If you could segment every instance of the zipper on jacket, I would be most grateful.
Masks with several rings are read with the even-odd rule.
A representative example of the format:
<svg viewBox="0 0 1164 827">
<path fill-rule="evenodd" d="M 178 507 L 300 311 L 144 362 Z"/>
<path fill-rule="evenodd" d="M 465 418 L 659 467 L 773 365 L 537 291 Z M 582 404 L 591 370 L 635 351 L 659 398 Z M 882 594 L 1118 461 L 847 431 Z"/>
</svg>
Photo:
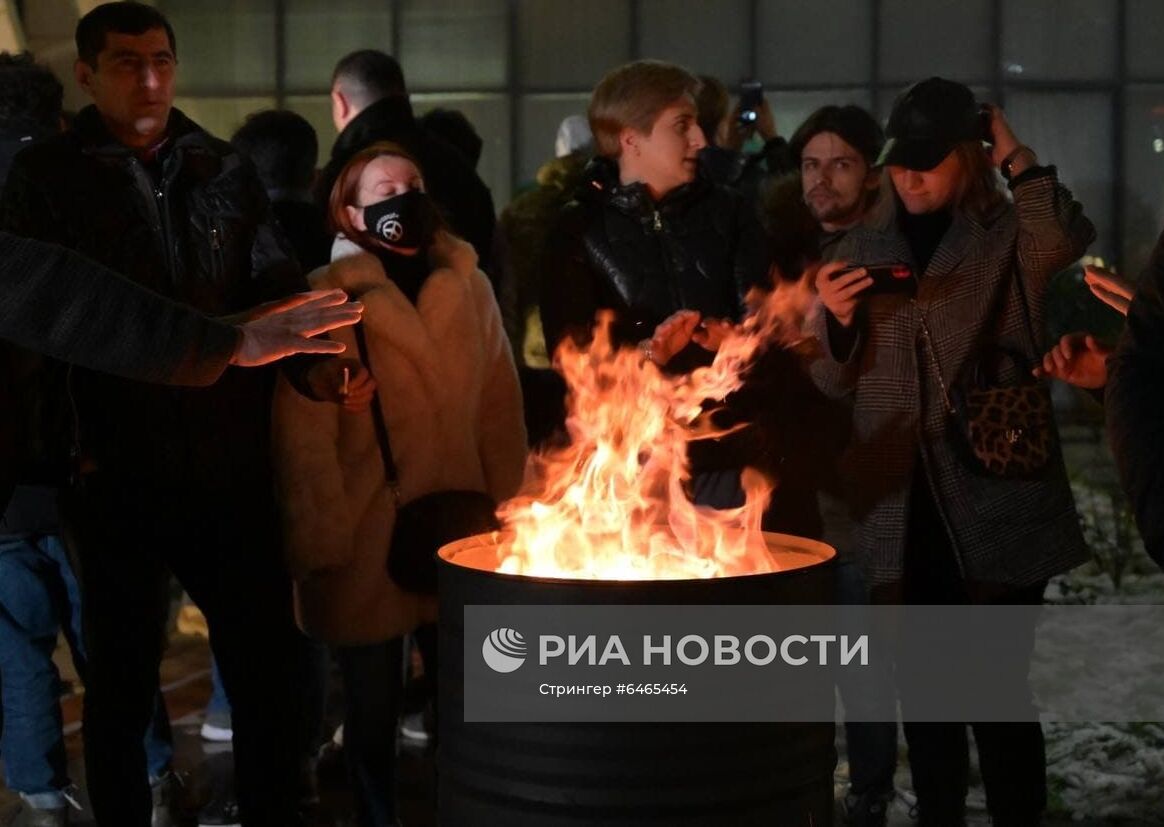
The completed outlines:
<svg viewBox="0 0 1164 827">
<path fill-rule="evenodd" d="M 660 211 L 655 207 L 652 216 L 652 230 L 655 232 L 667 285 L 672 301 L 676 307 L 682 308 L 686 306 L 686 298 L 681 287 L 679 276 L 672 266 L 671 253 L 666 237 L 663 233 L 663 224 Z"/>
<path fill-rule="evenodd" d="M 171 284 L 176 284 L 177 278 L 171 241 L 169 212 L 164 201 L 165 197 L 164 189 L 155 183 L 137 158 L 131 156 L 129 163 L 132 174 L 142 195 L 145 199 L 150 210 L 155 232 L 159 235 L 167 271 Z"/>
<path fill-rule="evenodd" d="M 172 281 L 176 284 L 178 280 L 178 276 L 176 264 L 177 258 L 176 243 L 173 236 L 170 211 L 167 203 L 166 192 L 169 182 L 163 177 L 163 184 L 155 190 L 157 205 L 162 218 L 163 239 L 166 249 L 167 264 L 170 270 Z"/>
</svg>

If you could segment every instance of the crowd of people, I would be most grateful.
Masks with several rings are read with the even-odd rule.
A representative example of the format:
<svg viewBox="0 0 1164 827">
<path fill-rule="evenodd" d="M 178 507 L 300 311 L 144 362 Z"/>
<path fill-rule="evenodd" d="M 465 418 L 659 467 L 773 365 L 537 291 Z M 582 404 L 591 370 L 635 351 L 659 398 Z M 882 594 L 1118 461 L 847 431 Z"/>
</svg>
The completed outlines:
<svg viewBox="0 0 1164 827">
<path fill-rule="evenodd" d="M 692 499 L 718 509 L 741 504 L 740 471 L 753 466 L 781 480 L 764 528 L 823 538 L 837 548 L 836 600 L 850 604 L 1040 604 L 1049 579 L 1088 559 L 1049 408 L 1048 377 L 1089 389 L 1105 402 L 1113 448 L 1148 551 L 1164 563 L 1164 446 L 1156 403 L 1164 393 L 1164 240 L 1137 286 L 1107 270 L 1088 269 L 1092 291 L 1129 318 L 1118 348 L 1080 331 L 1043 346 L 1047 285 L 1093 243 L 1096 231 L 1055 170 L 1017 137 L 1003 112 L 949 79 L 923 79 L 899 95 L 885 127 L 857 105 L 821 107 L 785 140 L 766 101 L 734 104 L 723 83 L 656 60 L 614 67 L 595 86 L 586 116 L 564 121 L 551 163 L 499 214 L 475 168 L 483 142 L 461 113 L 414 114 L 401 65 L 382 51 L 360 50 L 337 61 L 329 93 L 338 137 L 321 171 L 315 130 L 291 111 L 256 112 L 225 142 L 173 107 L 180 37 L 153 6 L 120 1 L 94 7 L 76 26 L 76 81 L 93 102 L 66 117 L 60 82 L 28 55 L 0 55 L 0 338 L 0 450 L 0 680 L 6 784 L 23 798 L 16 825 L 67 825 L 75 803 L 66 762 L 52 653 L 63 630 L 85 687 L 83 728 L 88 797 L 98 825 L 175 824 L 170 728 L 158 681 L 173 576 L 207 618 L 217 695 L 203 735 L 233 741 L 235 784 L 199 823 L 278 827 L 299 824 L 314 795 L 314 754 L 324 738 L 324 688 L 333 660 L 343 680 L 343 750 L 360 827 L 396 825 L 397 738 L 412 647 L 431 686 L 437 663 L 435 593 L 389 574 L 388 556 L 406 507 L 427 494 L 472 491 L 499 502 L 518 491 L 528 451 L 563 437 L 564 387 L 550 365 L 558 343 L 589 339 L 597 312 L 614 311 L 613 339 L 673 375 L 703 367 L 758 294 L 799 284 L 815 296 L 796 348 L 771 348 L 726 408 L 748 426 L 691 449 Z M 866 710 L 897 702 L 890 668 L 842 684 L 851 783 L 842 805 L 849 825 L 884 825 L 894 794 L 898 728 Z M 1043 734 L 1036 720 L 1023 724 L 973 724 L 992 823 L 1035 826 L 1048 802 Z M 969 769 L 967 725 L 915 721 L 916 698 L 900 697 L 918 824 L 948 827 L 964 821 Z M 1003 422 L 994 430 L 970 401 L 991 392 Z M 1015 651 L 1031 647 L 1034 627 L 1014 630 Z M 1004 690 L 1030 702 L 1025 676 Z"/>
</svg>

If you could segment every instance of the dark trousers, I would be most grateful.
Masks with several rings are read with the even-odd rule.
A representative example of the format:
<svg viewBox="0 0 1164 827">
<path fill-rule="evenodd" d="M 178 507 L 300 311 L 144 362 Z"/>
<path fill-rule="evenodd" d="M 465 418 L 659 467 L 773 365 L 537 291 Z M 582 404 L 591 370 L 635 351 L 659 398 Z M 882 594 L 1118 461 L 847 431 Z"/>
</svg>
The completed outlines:
<svg viewBox="0 0 1164 827">
<path fill-rule="evenodd" d="M 872 669 L 851 673 L 841 672 L 837 684 L 845 710 L 845 734 L 850 776 L 850 793 L 855 796 L 893 794 L 897 761 L 897 724 L 894 720 L 897 699 L 891 664 L 875 662 Z M 861 607 L 869 604 L 870 592 L 860 568 L 852 559 L 841 554 L 835 564 L 837 602 L 847 607 L 841 616 L 860 617 Z"/>
<path fill-rule="evenodd" d="M 367 645 L 337 647 L 335 651 L 344 684 L 344 752 L 356 807 L 358 827 L 391 827 L 395 824 L 396 810 L 397 729 L 402 705 L 405 676 L 402 638 L 395 638 L 385 642 Z M 426 675 L 435 677 L 437 673 L 436 646 L 436 626 L 430 625 L 418 629 L 414 635 L 424 661 Z"/>
<path fill-rule="evenodd" d="M 1029 706 L 1030 723 L 972 723 L 990 816 L 994 825 L 1038 825 L 1046 805 L 1046 762 L 1044 740 L 1029 688 L 1027 673 L 1034 642 L 1036 616 L 1032 611 L 1030 627 L 1016 628 L 1006 644 L 1012 650 L 999 654 L 997 663 L 1011 665 L 992 676 L 992 691 Z M 909 528 L 901 596 L 903 603 L 914 605 L 942 605 L 980 603 L 1015 605 L 1041 605 L 1046 583 L 1012 589 L 965 581 L 919 463 L 911 497 Z M 966 723 L 924 723 L 910 722 L 911 690 L 903 683 L 900 687 L 904 734 L 908 745 L 911 773 L 917 798 L 920 827 L 957 825 L 963 822 L 970 759 Z M 912 664 L 901 664 L 913 674 L 925 671 Z M 925 691 L 924 686 L 913 685 L 912 692 Z"/>
<path fill-rule="evenodd" d="M 64 514 L 80 558 L 85 637 L 90 659 L 84 706 L 85 755 L 90 796 L 97 823 L 103 827 L 149 827 L 152 809 L 142 742 L 156 692 L 168 609 L 167 568 L 175 576 L 207 618 L 212 647 L 232 707 L 237 794 L 243 822 L 248 827 L 282 827 L 299 823 L 295 805 L 299 753 L 294 726 L 300 712 L 295 678 L 304 643 L 294 623 L 289 580 L 281 562 L 276 524 L 265 488 L 237 497 L 189 491 L 162 491 L 93 475 L 73 497 Z"/>
</svg>

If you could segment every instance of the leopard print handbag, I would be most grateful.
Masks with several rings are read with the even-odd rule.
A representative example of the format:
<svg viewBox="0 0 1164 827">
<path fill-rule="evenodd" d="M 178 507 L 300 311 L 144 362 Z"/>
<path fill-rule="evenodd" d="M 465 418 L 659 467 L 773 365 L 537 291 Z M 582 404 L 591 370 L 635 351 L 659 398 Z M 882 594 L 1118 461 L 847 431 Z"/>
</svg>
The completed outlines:
<svg viewBox="0 0 1164 827">
<path fill-rule="evenodd" d="M 986 472 L 1003 477 L 1028 477 L 1036 475 L 1047 463 L 1051 455 L 1052 434 L 1050 405 L 1047 394 L 1035 383 L 1003 387 L 969 388 L 964 390 L 962 406 L 955 405 L 956 415 L 974 456 Z"/>
<path fill-rule="evenodd" d="M 1021 353 L 1000 347 L 993 347 L 979 354 L 978 360 L 967 367 L 952 391 L 945 384 L 928 329 L 923 318 L 922 331 L 953 429 L 957 434 L 972 468 L 980 473 L 1006 478 L 1030 478 L 1038 475 L 1051 459 L 1055 434 L 1049 395 L 1033 376 L 1027 359 Z M 1011 361 L 1016 378 L 1013 383 L 1003 384 L 999 378 L 999 364 L 1006 360 Z"/>
</svg>

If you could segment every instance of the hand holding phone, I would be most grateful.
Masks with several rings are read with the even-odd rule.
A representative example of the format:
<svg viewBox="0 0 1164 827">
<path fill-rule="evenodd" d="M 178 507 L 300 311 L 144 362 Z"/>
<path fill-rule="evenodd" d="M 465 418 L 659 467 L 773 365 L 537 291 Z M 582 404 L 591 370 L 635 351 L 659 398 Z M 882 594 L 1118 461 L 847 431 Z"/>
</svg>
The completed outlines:
<svg viewBox="0 0 1164 827">
<path fill-rule="evenodd" d="M 906 264 L 899 263 L 895 264 L 861 265 L 848 266 L 837 271 L 831 278 L 839 278 L 860 269 L 864 270 L 871 281 L 868 287 L 860 291 L 861 295 L 889 295 L 896 294 L 912 296 L 916 295 L 918 287 L 917 279 L 911 267 Z"/>
</svg>

